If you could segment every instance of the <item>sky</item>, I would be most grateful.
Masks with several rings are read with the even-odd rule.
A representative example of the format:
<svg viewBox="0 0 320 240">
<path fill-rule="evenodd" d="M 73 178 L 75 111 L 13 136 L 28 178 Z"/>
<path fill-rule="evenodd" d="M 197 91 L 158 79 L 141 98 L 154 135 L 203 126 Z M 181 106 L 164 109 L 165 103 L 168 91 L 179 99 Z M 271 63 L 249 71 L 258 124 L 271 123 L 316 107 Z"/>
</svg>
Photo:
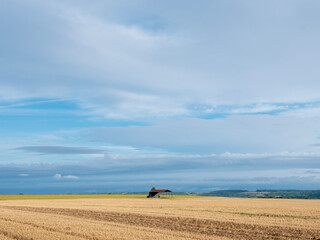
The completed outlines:
<svg viewBox="0 0 320 240">
<path fill-rule="evenodd" d="M 152 187 L 169 189 L 173 191 L 210 191 L 228 189 L 319 189 L 320 183 L 320 13 L 320 2 L 315 0 L 302 1 L 288 0 L 202 1 L 180 0 L 170 1 L 120 0 L 116 1 L 88 0 L 44 0 L 0 0 L 0 194 L 93 193 L 148 191 Z"/>
</svg>

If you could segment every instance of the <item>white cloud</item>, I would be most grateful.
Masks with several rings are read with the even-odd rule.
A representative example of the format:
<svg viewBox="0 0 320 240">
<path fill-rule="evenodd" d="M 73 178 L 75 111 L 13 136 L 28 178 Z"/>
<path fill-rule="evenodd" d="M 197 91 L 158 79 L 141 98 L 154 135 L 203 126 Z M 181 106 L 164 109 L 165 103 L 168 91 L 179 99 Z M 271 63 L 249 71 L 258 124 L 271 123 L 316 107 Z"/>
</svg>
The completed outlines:
<svg viewBox="0 0 320 240">
<path fill-rule="evenodd" d="M 286 107 L 284 106 L 280 106 L 269 104 L 258 104 L 251 107 L 247 107 L 243 108 L 243 107 L 236 108 L 230 111 L 229 113 L 237 114 L 241 114 L 262 113 L 286 109 Z"/>
<path fill-rule="evenodd" d="M 196 5 L 190 2 L 185 4 L 184 11 L 175 11 L 181 7 L 178 3 L 165 2 L 153 6 L 140 1 L 130 8 L 123 7 L 129 3 L 112 4 L 109 2 L 89 3 L 85 1 L 75 4 L 61 1 L 47 2 L 31 1 L 27 3 L 6 3 L 2 8 L 9 20 L 18 18 L 11 9 L 25 9 L 18 13 L 20 21 L 10 21 L 16 25 L 9 30 L 4 26 L 1 34 L 4 38 L 3 48 L 8 49 L 8 56 L 1 63 L 6 70 L 0 77 L 0 99 L 21 99 L 31 97 L 51 97 L 75 99 L 95 115 L 110 118 L 147 118 L 189 115 L 188 104 L 230 105 L 239 104 L 257 104 L 252 108 L 235 109 L 234 113 L 256 113 L 277 110 L 282 107 L 271 105 L 275 103 L 306 102 L 319 100 L 318 92 L 319 84 L 318 77 L 320 73 L 315 64 L 320 51 L 317 43 L 320 37 L 315 31 L 297 27 L 304 22 L 310 29 L 318 29 L 309 18 L 311 14 L 299 9 L 299 4 L 294 4 L 295 14 L 286 16 L 287 9 L 282 6 L 279 10 L 266 9 L 254 4 L 238 4 L 239 11 L 222 4 L 221 8 L 230 13 L 222 16 L 214 14 L 215 4 L 205 2 Z M 252 27 L 245 24 L 248 15 L 255 19 Z M 154 26 L 146 27 L 146 23 L 156 21 L 160 28 Z M 37 36 L 29 35 L 31 25 Z M 24 48 L 27 44 L 22 41 L 28 41 L 28 49 Z M 208 28 L 208 22 L 215 23 Z M 167 11 L 167 3 L 172 11 Z M 310 2 L 305 8 L 313 6 Z M 142 7 L 149 10 L 141 12 Z M 271 24 L 278 27 L 267 27 Z M 16 74 L 24 71 L 23 75 Z M 229 23 L 223 25 L 217 23 Z"/>
<path fill-rule="evenodd" d="M 316 129 L 320 129 L 320 122 L 316 119 L 302 119 L 298 117 L 294 117 L 255 115 L 241 115 L 237 116 L 233 116 L 223 119 L 191 119 L 173 120 L 153 121 L 150 126 L 112 127 L 95 128 L 79 131 L 80 136 L 85 139 L 101 143 L 105 143 L 117 145 L 125 145 L 140 148 L 144 148 L 148 147 L 171 152 L 205 154 L 213 153 L 218 154 L 229 152 L 260 154 L 265 153 L 272 154 L 282 152 L 314 152 L 315 150 L 311 144 L 318 143 L 320 134 Z"/>
<path fill-rule="evenodd" d="M 311 106 L 312 107 L 308 106 L 310 107 L 306 107 L 298 109 L 294 109 L 291 111 L 286 112 L 282 113 L 283 116 L 292 117 L 309 118 L 319 118 L 320 114 L 320 108 L 318 105 L 317 107 Z"/>
<path fill-rule="evenodd" d="M 68 179 L 77 180 L 80 178 L 77 176 L 69 175 L 63 176 L 60 174 L 56 174 L 52 177 L 59 180 L 62 179 Z"/>
<path fill-rule="evenodd" d="M 259 158 L 274 157 L 320 157 L 320 152 L 290 152 L 270 153 L 234 153 L 226 152 L 221 154 L 218 156 L 229 158 L 240 158 L 249 159 L 253 158 L 255 159 Z"/>
<path fill-rule="evenodd" d="M 28 177 L 29 175 L 30 174 L 25 174 L 23 173 L 18 175 L 21 177 Z"/>
<path fill-rule="evenodd" d="M 68 175 L 62 177 L 65 179 L 70 179 L 77 180 L 80 178 L 78 176 Z"/>
<path fill-rule="evenodd" d="M 56 174 L 52 177 L 56 179 L 61 179 L 62 177 L 62 175 L 60 174 Z"/>
</svg>

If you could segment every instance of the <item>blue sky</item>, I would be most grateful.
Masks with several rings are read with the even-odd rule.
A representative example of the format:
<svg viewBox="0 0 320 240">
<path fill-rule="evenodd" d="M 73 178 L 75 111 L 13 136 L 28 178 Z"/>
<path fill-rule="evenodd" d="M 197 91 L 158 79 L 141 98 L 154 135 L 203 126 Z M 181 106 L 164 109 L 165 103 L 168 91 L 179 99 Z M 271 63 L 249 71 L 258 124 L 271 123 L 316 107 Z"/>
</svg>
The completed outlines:
<svg viewBox="0 0 320 240">
<path fill-rule="evenodd" d="M 319 1 L 162 1 L 64 1 L 14 0 L 0 2 L 0 193 L 70 193 L 146 191 L 153 187 L 168 188 L 174 191 L 209 191 L 223 189 L 320 189 L 320 69 L 318 65 L 320 58 Z"/>
</svg>

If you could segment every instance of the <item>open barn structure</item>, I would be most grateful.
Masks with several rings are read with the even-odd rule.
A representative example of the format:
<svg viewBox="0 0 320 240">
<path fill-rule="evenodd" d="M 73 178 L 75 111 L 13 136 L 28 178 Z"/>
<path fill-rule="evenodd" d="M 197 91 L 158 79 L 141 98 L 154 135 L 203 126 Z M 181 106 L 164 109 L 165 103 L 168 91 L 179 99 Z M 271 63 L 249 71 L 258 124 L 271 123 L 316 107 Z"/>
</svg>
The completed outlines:
<svg viewBox="0 0 320 240">
<path fill-rule="evenodd" d="M 149 198 L 158 198 L 162 195 L 167 197 L 171 197 L 172 195 L 172 191 L 171 191 L 167 189 L 154 189 L 150 191 L 148 196 L 146 197 Z"/>
</svg>

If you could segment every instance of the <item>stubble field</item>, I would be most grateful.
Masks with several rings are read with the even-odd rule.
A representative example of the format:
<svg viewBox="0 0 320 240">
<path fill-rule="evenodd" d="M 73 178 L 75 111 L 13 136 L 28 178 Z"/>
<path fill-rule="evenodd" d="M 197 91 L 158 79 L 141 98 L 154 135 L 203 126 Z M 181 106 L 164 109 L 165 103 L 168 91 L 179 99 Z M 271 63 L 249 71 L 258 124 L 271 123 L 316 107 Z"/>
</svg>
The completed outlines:
<svg viewBox="0 0 320 240">
<path fill-rule="evenodd" d="M 48 199 L 34 200 L 10 200 L 0 201 L 0 239 L 34 240 L 39 239 L 165 239 L 320 239 L 320 200 L 262 199 L 247 199 L 208 197 L 194 198 L 147 199 L 142 198 L 118 198 Z"/>
</svg>

